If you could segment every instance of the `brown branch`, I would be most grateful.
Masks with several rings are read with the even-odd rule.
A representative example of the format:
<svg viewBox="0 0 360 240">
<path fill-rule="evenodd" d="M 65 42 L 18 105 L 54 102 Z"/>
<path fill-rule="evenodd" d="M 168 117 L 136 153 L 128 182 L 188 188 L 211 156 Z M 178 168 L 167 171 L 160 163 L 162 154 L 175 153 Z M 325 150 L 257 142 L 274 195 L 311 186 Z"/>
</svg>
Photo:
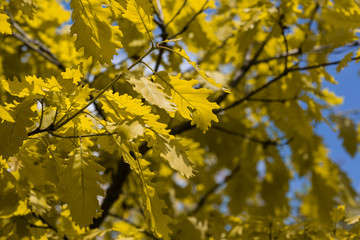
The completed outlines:
<svg viewBox="0 0 360 240">
<path fill-rule="evenodd" d="M 288 53 L 282 53 L 276 56 L 259 60 L 256 61 L 252 64 L 257 65 L 262 63 L 266 63 L 269 62 L 273 60 L 278 60 L 286 57 L 287 56 L 293 56 L 298 55 L 303 53 L 298 47 L 297 49 L 293 49 L 288 51 Z M 326 46 L 326 48 L 331 48 L 328 46 Z M 321 50 L 323 50 L 322 48 Z"/>
<path fill-rule="evenodd" d="M 59 62 L 58 62 L 46 54 L 38 48 L 35 47 L 22 36 L 21 35 L 14 32 L 13 31 L 12 36 L 13 36 L 18 39 L 18 40 L 22 42 L 28 47 L 40 55 L 44 58 L 51 63 L 55 65 L 60 69 L 63 71 L 65 71 L 65 67 Z"/>
<path fill-rule="evenodd" d="M 118 132 L 110 133 L 101 133 L 93 134 L 77 135 L 66 136 L 55 134 L 54 132 L 50 131 L 49 130 L 49 134 L 55 137 L 62 138 L 81 138 L 94 137 L 105 136 L 109 136 L 118 134 Z"/>
<path fill-rule="evenodd" d="M 155 7 L 154 6 L 154 10 L 159 20 L 155 20 L 155 18 L 154 17 L 154 21 L 158 26 L 161 30 L 161 35 L 160 35 L 162 39 L 161 41 L 162 41 L 166 40 L 169 34 L 168 33 L 166 30 L 166 26 L 164 22 L 163 15 L 162 11 L 161 6 L 159 6 L 160 13 L 157 12 Z M 157 72 L 161 64 L 162 58 L 164 53 L 164 49 L 159 49 L 159 53 L 157 57 L 155 66 L 154 68 L 155 72 Z M 163 46 L 166 46 L 166 43 L 164 43 Z M 159 5 L 161 4 L 157 4 Z"/>
<path fill-rule="evenodd" d="M 251 98 L 252 96 L 265 89 L 285 76 L 289 73 L 289 70 L 285 71 L 278 76 L 267 82 L 267 83 L 260 87 L 252 91 L 244 97 L 238 100 L 223 108 L 215 110 L 216 113 L 220 113 L 232 108 Z"/>
<path fill-rule="evenodd" d="M 154 69 L 155 72 L 157 72 L 161 64 L 162 58 L 164 51 L 164 49 L 159 49 L 159 52 L 156 62 Z"/>
<path fill-rule="evenodd" d="M 50 227 L 46 226 L 41 226 L 30 223 L 29 226 L 33 228 L 48 229 L 52 229 Z"/>
<path fill-rule="evenodd" d="M 13 27 L 19 32 L 19 34 L 13 31 L 12 36 L 13 36 L 23 43 L 28 47 L 40 55 L 48 61 L 58 67 L 60 70 L 65 71 L 65 67 L 47 47 L 41 42 L 35 39 L 32 39 L 21 27 L 15 20 L 9 12 L 7 10 L 7 14 Z"/>
<path fill-rule="evenodd" d="M 300 97 L 296 96 L 295 97 L 284 99 L 271 99 L 253 98 L 247 99 L 247 101 L 262 102 L 267 103 L 271 103 L 275 102 L 284 103 L 289 101 L 293 101 L 298 99 Z"/>
<path fill-rule="evenodd" d="M 131 171 L 129 165 L 123 161 L 120 161 L 117 170 L 112 176 L 112 182 L 110 186 L 106 191 L 106 196 L 103 201 L 101 205 L 102 213 L 100 217 L 98 218 L 93 219 L 93 223 L 89 226 L 91 230 L 92 229 L 98 228 L 102 223 L 108 214 L 112 206 L 116 201 L 123 190 L 122 188 L 127 178 L 127 177 Z"/>
<path fill-rule="evenodd" d="M 33 135 L 45 132 L 48 132 L 50 128 L 51 129 L 53 127 L 50 127 L 54 125 L 52 123 L 50 126 L 44 129 L 37 128 L 34 130 L 28 133 L 27 136 L 29 137 Z"/>
</svg>

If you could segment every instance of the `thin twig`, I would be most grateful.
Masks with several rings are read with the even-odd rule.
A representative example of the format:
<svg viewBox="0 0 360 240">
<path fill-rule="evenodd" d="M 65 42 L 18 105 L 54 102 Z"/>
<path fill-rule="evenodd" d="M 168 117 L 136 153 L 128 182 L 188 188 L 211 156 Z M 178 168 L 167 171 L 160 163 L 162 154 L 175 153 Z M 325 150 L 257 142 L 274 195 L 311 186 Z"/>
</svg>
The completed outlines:
<svg viewBox="0 0 360 240">
<path fill-rule="evenodd" d="M 213 194 L 221 187 L 227 183 L 227 182 L 233 178 L 236 173 L 240 170 L 240 166 L 238 165 L 232 170 L 231 174 L 226 177 L 223 182 L 216 184 L 205 193 L 201 198 L 197 205 L 189 214 L 189 215 L 193 215 L 197 213 L 205 204 L 208 198 Z"/>
<path fill-rule="evenodd" d="M 44 110 L 44 100 L 45 96 L 40 100 L 39 101 L 41 104 L 41 112 L 39 124 L 38 128 L 41 129 L 42 124 L 43 120 Z"/>
<path fill-rule="evenodd" d="M 360 114 L 360 108 L 353 108 L 355 109 L 351 109 L 340 111 L 338 111 L 334 114 L 337 115 L 341 115 L 345 116 L 350 115 Z"/>
<path fill-rule="evenodd" d="M 56 57 L 49 49 L 49 48 L 39 41 L 31 38 L 21 27 L 15 20 L 9 12 L 7 10 L 7 14 L 13 27 L 19 32 L 19 34 L 13 31 L 12 35 L 16 38 L 22 42 L 31 49 L 40 54 L 40 55 L 63 71 L 65 71 L 65 67 Z"/>
<path fill-rule="evenodd" d="M 176 33 L 168 38 L 170 40 L 175 38 L 186 31 L 189 27 L 191 23 L 195 20 L 197 16 L 201 14 L 205 9 L 206 6 L 209 1 L 210 0 L 206 0 L 201 9 L 190 18 L 189 20 L 178 33 Z"/>
<path fill-rule="evenodd" d="M 300 97 L 296 96 L 295 97 L 284 99 L 269 99 L 255 98 L 251 98 L 246 100 L 249 101 L 253 101 L 258 102 L 271 103 L 275 102 L 284 103 L 289 101 L 293 101 L 298 99 Z"/>
<path fill-rule="evenodd" d="M 214 125 L 212 128 L 236 137 L 240 137 L 240 138 L 244 139 L 261 144 L 265 147 L 270 145 L 279 146 L 283 146 L 288 144 L 289 142 L 289 140 L 288 140 L 283 143 L 280 142 L 278 142 L 282 140 L 272 140 L 270 139 L 266 140 L 262 140 L 240 133 L 220 127 L 221 126 Z"/>
<path fill-rule="evenodd" d="M 293 56 L 302 54 L 307 53 L 316 53 L 333 48 L 329 45 L 326 46 L 317 46 L 312 49 L 312 50 L 305 52 L 303 52 L 303 50 L 299 48 L 289 50 L 288 56 Z M 273 60 L 278 60 L 282 58 L 286 57 L 286 52 L 282 53 L 273 57 L 268 58 L 259 60 L 255 62 L 254 61 L 254 65 L 259 65 L 257 64 L 269 62 Z M 360 45 L 360 41 L 355 41 L 352 43 L 344 46 L 341 48 L 348 48 L 357 47 Z M 336 53 L 340 51 L 341 50 L 335 50 L 334 53 Z"/>
<path fill-rule="evenodd" d="M 291 69 L 290 72 L 298 71 L 302 71 L 306 70 L 315 69 L 317 68 L 330 66 L 339 64 L 342 61 L 340 60 L 336 61 L 330 62 L 314 65 L 308 66 L 296 68 Z M 356 57 L 352 57 L 349 61 L 350 62 L 355 61 L 360 59 L 360 56 Z"/>
<path fill-rule="evenodd" d="M 55 134 L 54 132 L 50 131 L 49 130 L 49 134 L 55 137 L 62 138 L 72 138 L 70 139 L 77 138 L 81 138 L 94 137 L 105 136 L 109 136 L 118 134 L 118 132 L 110 133 L 103 133 L 93 134 L 77 135 L 66 136 Z"/>
<path fill-rule="evenodd" d="M 30 136 L 40 133 L 45 132 L 51 131 L 53 132 L 60 128 L 69 122 L 81 113 L 92 104 L 101 96 L 114 84 L 124 75 L 124 71 L 122 73 L 118 75 L 104 88 L 94 97 L 88 102 L 85 106 L 78 110 L 72 115 L 71 116 L 65 115 L 56 123 L 51 124 L 50 126 L 44 129 L 38 129 L 38 128 L 28 133 L 27 135 Z M 127 70 L 130 70 L 139 63 L 156 48 L 155 47 L 151 47 L 144 55 L 135 61 L 132 65 L 127 68 Z"/>
<path fill-rule="evenodd" d="M 60 69 L 64 71 L 65 71 L 65 67 L 60 63 L 56 61 L 52 58 L 39 49 L 35 47 L 31 44 L 22 36 L 21 35 L 14 32 L 11 34 L 16 38 L 22 42 L 28 47 L 30 48 L 36 52 L 44 58 L 51 63 L 55 65 Z"/>
<path fill-rule="evenodd" d="M 159 13 L 157 12 L 155 6 L 154 9 L 156 10 L 154 10 L 156 14 L 159 19 L 160 20 L 156 21 L 155 18 L 154 19 L 155 22 L 159 27 L 161 31 L 161 35 L 162 41 L 166 40 L 169 34 L 168 33 L 166 30 L 166 26 L 164 22 L 163 14 L 161 6 L 161 3 L 157 1 L 157 4 L 159 9 Z M 164 51 L 163 49 L 159 49 L 159 53 L 157 57 L 155 67 L 154 66 L 155 72 L 157 72 L 161 64 L 161 63 L 163 56 Z M 162 45 L 166 46 L 166 42 Z"/>
<path fill-rule="evenodd" d="M 177 16 L 179 15 L 186 5 L 188 0 L 184 0 L 182 5 L 175 14 L 168 22 L 165 26 L 166 29 L 170 23 L 174 21 Z"/>
<path fill-rule="evenodd" d="M 285 72 L 288 68 L 288 63 L 289 49 L 287 40 L 285 32 L 285 30 L 287 27 L 283 25 L 283 22 L 284 16 L 282 13 L 280 20 L 279 19 L 279 23 L 281 30 L 281 32 L 283 39 L 285 47 L 286 52 L 285 50 L 284 66 L 284 70 Z"/>
<path fill-rule="evenodd" d="M 48 228 L 52 230 L 56 233 L 59 233 L 57 229 L 53 226 L 46 220 L 40 215 L 36 215 L 30 207 L 30 210 L 33 216 L 38 219 L 44 224 L 47 225 Z M 64 240 L 68 240 L 68 237 L 64 234 L 63 238 Z"/>
<path fill-rule="evenodd" d="M 155 69 L 153 69 L 146 63 L 142 61 L 141 63 L 147 67 L 148 69 L 152 71 L 155 76 L 157 74 Z"/>
<path fill-rule="evenodd" d="M 237 106 L 248 99 L 250 99 L 252 96 L 265 89 L 285 76 L 289 73 L 289 70 L 285 71 L 262 86 L 254 90 L 249 93 L 244 97 L 238 100 L 223 108 L 222 108 L 215 110 L 215 114 L 216 112 L 217 114 L 225 111 Z"/>
<path fill-rule="evenodd" d="M 246 75 L 250 69 L 257 60 L 264 48 L 268 42 L 270 40 L 274 30 L 274 27 L 268 34 L 266 38 L 261 44 L 257 51 L 256 51 L 254 56 L 250 61 L 246 61 L 245 63 L 235 75 L 234 79 L 233 79 L 229 85 L 230 87 L 235 88 L 239 83 Z M 225 100 L 228 95 L 228 93 L 224 92 L 217 98 L 216 103 L 219 104 Z"/>
<path fill-rule="evenodd" d="M 262 86 L 254 90 L 249 93 L 244 97 L 238 100 L 223 108 L 215 110 L 216 113 L 220 113 L 232 108 L 251 98 L 252 96 L 265 89 L 285 76 L 292 72 L 298 71 L 302 71 L 314 69 L 322 67 L 330 66 L 340 64 L 341 60 L 337 61 L 336 61 L 325 63 L 309 66 L 294 68 L 296 67 L 292 67 L 283 72 L 279 75 L 266 83 Z M 360 60 L 360 57 L 352 57 L 350 61 Z"/>
<path fill-rule="evenodd" d="M 159 9 L 159 13 L 157 10 L 155 6 L 153 1 L 151 0 L 149 0 L 149 1 L 153 7 L 153 10 L 158 19 L 158 20 L 154 18 L 153 17 L 153 21 L 157 24 L 161 22 L 163 23 L 163 14 L 161 4 L 162 3 L 157 0 L 156 1 L 156 3 Z"/>
<path fill-rule="evenodd" d="M 46 226 L 41 226 L 30 223 L 29 226 L 33 228 L 48 229 L 52 229 L 50 227 Z"/>
</svg>

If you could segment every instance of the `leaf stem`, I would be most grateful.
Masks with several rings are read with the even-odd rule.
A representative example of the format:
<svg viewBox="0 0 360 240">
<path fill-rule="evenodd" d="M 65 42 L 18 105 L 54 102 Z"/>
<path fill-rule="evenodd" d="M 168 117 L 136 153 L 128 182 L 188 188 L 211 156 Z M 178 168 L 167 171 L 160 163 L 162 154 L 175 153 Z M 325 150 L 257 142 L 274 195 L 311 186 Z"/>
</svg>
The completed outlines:
<svg viewBox="0 0 360 240">
<path fill-rule="evenodd" d="M 70 139 L 75 138 L 81 138 L 79 139 L 83 138 L 90 137 L 107 136 L 114 135 L 118 134 L 118 132 L 108 133 L 89 134 L 82 135 L 78 135 L 64 136 L 53 133 L 55 132 L 49 131 L 50 135 L 54 136 L 55 137 L 62 138 L 66 138 Z"/>
</svg>

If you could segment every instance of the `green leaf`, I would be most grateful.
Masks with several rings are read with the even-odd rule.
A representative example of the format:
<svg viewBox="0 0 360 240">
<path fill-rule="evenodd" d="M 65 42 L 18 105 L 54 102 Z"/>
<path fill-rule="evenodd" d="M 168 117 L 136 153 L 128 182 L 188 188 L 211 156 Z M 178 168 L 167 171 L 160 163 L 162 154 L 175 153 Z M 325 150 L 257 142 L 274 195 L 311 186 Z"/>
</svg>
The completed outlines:
<svg viewBox="0 0 360 240">
<path fill-rule="evenodd" d="M 77 34 L 77 38 L 75 42 L 75 46 L 77 50 L 83 47 L 85 55 L 87 58 L 91 56 L 94 62 L 98 61 L 102 64 L 106 63 L 111 64 L 111 60 L 116 53 L 116 49 L 122 47 L 121 43 L 117 40 L 122 34 L 118 27 L 119 26 L 111 26 L 108 22 L 108 18 L 111 17 L 111 10 L 107 7 L 103 7 L 103 4 L 108 4 L 108 1 L 99 2 L 94 0 L 72 0 L 69 6 L 73 9 L 72 18 L 74 22 L 71 28 L 71 35 Z"/>
<path fill-rule="evenodd" d="M 106 170 L 96 162 L 96 158 L 89 150 L 79 147 L 72 153 L 62 174 L 59 186 L 61 186 L 61 192 L 62 200 L 66 203 L 71 212 L 71 216 L 75 223 L 81 227 L 85 227 L 92 223 L 92 219 L 98 215 L 100 211 L 99 203 L 97 197 L 105 194 L 99 184 L 104 182 L 99 172 Z"/>
<path fill-rule="evenodd" d="M 345 56 L 340 62 L 336 68 L 336 71 L 339 73 L 343 68 L 347 67 L 349 62 L 350 62 L 352 58 L 354 53 L 352 52 L 349 53 L 345 55 Z"/>
<path fill-rule="evenodd" d="M 15 122 L 9 122 L 7 121 L 0 123 L 0 155 L 6 158 L 15 154 L 19 151 L 19 148 L 23 145 L 23 141 L 27 138 L 27 132 L 26 128 L 31 126 L 35 123 L 30 119 L 36 116 L 36 112 L 34 111 L 36 108 L 35 101 L 31 100 L 25 100 L 20 103 L 13 104 L 11 110 L 12 110 L 11 115 Z"/>
<path fill-rule="evenodd" d="M 349 8 L 347 9 L 348 6 L 342 9 L 338 8 L 334 9 L 330 8 L 326 9 L 322 12 L 322 18 L 329 24 L 333 26 L 339 27 L 341 28 L 345 26 L 349 29 L 354 28 L 354 29 L 358 27 L 358 24 L 360 20 L 360 12 L 355 8 L 351 9 Z"/>
<path fill-rule="evenodd" d="M 15 187 L 9 178 L 10 175 L 12 178 L 11 174 L 5 171 L 5 173 L 1 173 L 0 176 L 0 190 L 2 194 L 1 193 L 0 200 L 0 217 L 2 217 L 10 215 L 14 212 L 15 212 L 19 204 L 20 199 Z"/>
<path fill-rule="evenodd" d="M 353 157 L 354 157 L 357 151 L 358 141 L 358 134 L 357 136 L 356 126 L 352 119 L 348 118 L 348 117 L 336 115 L 331 115 L 331 120 L 336 123 L 339 131 L 338 135 L 343 141 L 342 145 L 349 154 Z"/>
<path fill-rule="evenodd" d="M 205 133 L 211 125 L 211 121 L 218 122 L 217 116 L 212 111 L 220 107 L 216 103 L 210 102 L 206 99 L 214 92 L 211 90 L 202 88 L 198 89 L 193 88 L 194 85 L 198 84 L 198 80 L 189 80 L 189 81 L 180 79 L 181 74 L 174 76 L 169 75 L 167 72 L 162 71 L 153 77 L 154 81 L 160 83 L 164 88 L 164 92 L 172 97 L 171 101 L 177 105 L 178 111 L 183 118 L 191 120 L 192 125 L 197 124 L 195 125 Z M 174 116 L 174 114 L 170 112 L 170 116 Z"/>
</svg>

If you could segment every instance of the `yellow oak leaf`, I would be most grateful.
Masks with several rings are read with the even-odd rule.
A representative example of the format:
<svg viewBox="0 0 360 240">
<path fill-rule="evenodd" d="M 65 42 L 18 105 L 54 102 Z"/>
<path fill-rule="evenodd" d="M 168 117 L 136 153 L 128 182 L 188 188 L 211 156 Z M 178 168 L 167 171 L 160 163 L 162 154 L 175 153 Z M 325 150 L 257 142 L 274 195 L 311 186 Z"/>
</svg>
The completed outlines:
<svg viewBox="0 0 360 240">
<path fill-rule="evenodd" d="M 91 56 L 95 63 L 98 59 L 101 64 L 107 63 L 111 65 L 111 59 L 117 54 L 116 49 L 122 47 L 120 41 L 114 40 L 122 35 L 122 34 L 118 26 L 110 26 L 107 19 L 111 16 L 111 12 L 109 8 L 105 7 L 97 1 L 93 0 L 72 0 L 70 5 L 73 10 L 72 14 L 72 18 L 74 22 L 71 28 L 71 35 L 77 34 L 77 38 L 75 42 L 75 46 L 77 50 L 83 47 L 85 55 L 87 58 Z M 106 4 L 107 0 L 102 2 Z"/>
<path fill-rule="evenodd" d="M 131 77 L 129 81 L 134 87 L 134 90 L 142 95 L 147 101 L 148 102 L 153 105 L 157 105 L 158 107 L 162 108 L 168 112 L 175 112 L 176 110 L 176 104 L 173 103 L 169 100 L 172 100 L 170 96 L 163 92 L 163 88 L 160 84 L 152 82 L 146 78 L 141 78 L 140 80 L 134 77 Z"/>
<path fill-rule="evenodd" d="M 204 132 L 206 132 L 211 125 L 211 121 L 218 122 L 218 118 L 212 111 L 220 107 L 214 102 L 210 102 L 207 98 L 214 92 L 211 90 L 202 88 L 198 89 L 192 87 L 198 84 L 198 80 L 186 80 L 180 79 L 181 74 L 174 76 L 169 75 L 167 72 L 162 71 L 157 74 L 153 76 L 154 81 L 159 82 L 164 88 L 164 92 L 172 97 L 171 101 L 178 106 L 178 111 L 183 118 L 191 120 L 191 124 L 194 125 L 194 124 Z M 170 116 L 174 116 L 174 113 L 170 113 Z"/>
</svg>

